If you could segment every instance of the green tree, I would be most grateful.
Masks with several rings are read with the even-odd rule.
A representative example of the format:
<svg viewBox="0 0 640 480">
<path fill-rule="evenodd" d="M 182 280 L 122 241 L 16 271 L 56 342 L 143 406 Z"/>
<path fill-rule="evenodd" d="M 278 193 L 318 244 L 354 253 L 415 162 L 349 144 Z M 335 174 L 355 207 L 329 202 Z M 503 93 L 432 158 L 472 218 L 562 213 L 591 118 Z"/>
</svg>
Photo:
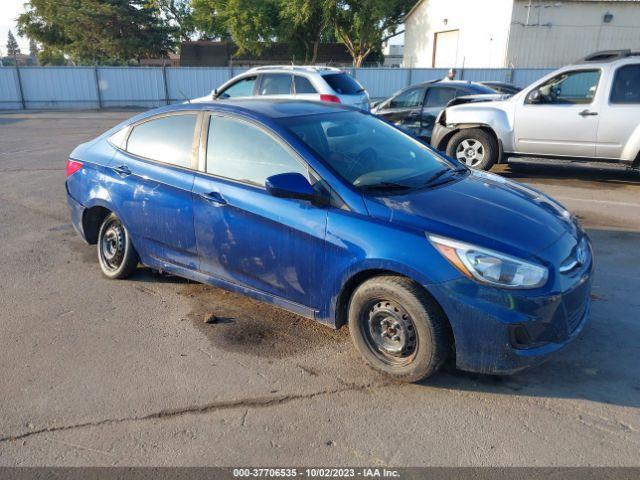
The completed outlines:
<svg viewBox="0 0 640 480">
<path fill-rule="evenodd" d="M 38 54 L 38 63 L 44 66 L 48 65 L 53 66 L 67 65 L 67 60 L 62 52 L 48 47 L 44 47 Z"/>
<path fill-rule="evenodd" d="M 92 64 L 101 62 L 116 63 L 126 63 L 132 59 L 139 60 L 146 57 L 164 56 L 173 45 L 172 38 L 175 28 L 168 25 L 157 6 L 151 5 L 144 0 L 29 0 L 25 5 L 27 11 L 18 17 L 19 32 L 37 41 L 52 52 L 59 52 L 69 56 L 77 63 Z"/>
<path fill-rule="evenodd" d="M 360 67 L 367 56 L 372 52 L 381 49 L 382 43 L 390 38 L 399 34 L 398 28 L 403 22 L 406 15 L 416 2 L 416 0 L 339 0 L 335 25 L 337 38 L 345 45 L 352 57 L 354 67 Z"/>
<path fill-rule="evenodd" d="M 19 46 L 11 30 L 9 30 L 8 35 L 6 46 L 7 52 L 8 55 L 13 57 L 14 56 L 21 53 L 20 50 Z"/>
<path fill-rule="evenodd" d="M 148 4 L 152 7 L 158 9 L 161 13 L 163 17 L 174 29 L 173 35 L 174 41 L 178 44 L 183 41 L 189 41 L 196 30 L 193 14 L 192 2 L 188 0 L 149 0 Z"/>
<path fill-rule="evenodd" d="M 35 59 L 37 58 L 39 52 L 39 48 L 35 40 L 33 39 L 29 39 L 29 56 Z"/>
<path fill-rule="evenodd" d="M 266 42 L 271 42 L 277 40 L 280 32 L 279 0 L 193 0 L 194 16 L 197 27 L 203 31 L 205 38 L 224 38 L 231 37 L 239 48 L 237 54 L 249 53 L 259 55 L 262 51 Z"/>
<path fill-rule="evenodd" d="M 317 62 L 318 48 L 329 28 L 333 26 L 336 16 L 337 0 L 280 0 L 280 19 L 282 24 L 280 28 L 282 39 L 293 43 L 296 48 L 304 50 L 304 63 L 313 63 Z"/>
</svg>

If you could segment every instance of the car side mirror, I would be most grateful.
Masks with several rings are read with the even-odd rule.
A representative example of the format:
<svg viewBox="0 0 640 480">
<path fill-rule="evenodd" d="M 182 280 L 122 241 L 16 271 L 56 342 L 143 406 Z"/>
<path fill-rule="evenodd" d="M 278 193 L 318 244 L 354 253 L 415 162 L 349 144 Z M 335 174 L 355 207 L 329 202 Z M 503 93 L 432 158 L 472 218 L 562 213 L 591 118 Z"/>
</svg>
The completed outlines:
<svg viewBox="0 0 640 480">
<path fill-rule="evenodd" d="M 529 93 L 527 97 L 527 103 L 532 104 L 536 104 L 541 103 L 542 99 L 542 95 L 539 89 L 535 89 Z"/>
<path fill-rule="evenodd" d="M 215 89 L 211 91 L 211 96 L 214 101 L 216 99 L 218 94 L 218 91 L 219 90 Z"/>
<path fill-rule="evenodd" d="M 313 201 L 317 196 L 316 192 L 307 179 L 299 173 L 284 173 L 271 176 L 266 179 L 265 185 L 268 193 L 276 197 L 297 199 Z"/>
</svg>

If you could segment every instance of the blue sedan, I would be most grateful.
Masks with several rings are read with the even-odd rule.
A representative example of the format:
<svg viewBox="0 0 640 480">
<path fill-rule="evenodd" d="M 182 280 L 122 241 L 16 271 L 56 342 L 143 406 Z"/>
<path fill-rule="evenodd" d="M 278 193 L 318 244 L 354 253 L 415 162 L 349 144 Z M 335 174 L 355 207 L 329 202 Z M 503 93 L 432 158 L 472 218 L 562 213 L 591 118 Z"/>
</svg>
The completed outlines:
<svg viewBox="0 0 640 480">
<path fill-rule="evenodd" d="M 140 114 L 74 150 L 68 161 L 66 187 L 73 225 L 86 242 L 97 245 L 99 265 L 106 276 L 113 279 L 130 277 L 140 265 L 249 295 L 336 328 L 347 323 L 357 350 L 371 367 L 401 381 L 418 381 L 435 373 L 450 356 L 460 369 L 486 373 L 511 373 L 543 361 L 578 335 L 588 319 L 593 262 L 590 242 L 579 224 L 561 205 L 538 191 L 494 175 L 470 170 L 381 119 L 348 107 L 311 102 L 250 100 L 170 106 Z"/>
</svg>

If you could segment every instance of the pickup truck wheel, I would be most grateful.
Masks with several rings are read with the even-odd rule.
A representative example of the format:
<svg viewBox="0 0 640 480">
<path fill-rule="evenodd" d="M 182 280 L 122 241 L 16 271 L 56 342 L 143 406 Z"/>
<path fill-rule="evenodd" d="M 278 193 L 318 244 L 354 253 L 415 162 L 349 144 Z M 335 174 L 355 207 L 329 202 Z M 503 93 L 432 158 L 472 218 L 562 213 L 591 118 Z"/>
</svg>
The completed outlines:
<svg viewBox="0 0 640 480">
<path fill-rule="evenodd" d="M 118 217 L 113 212 L 104 219 L 99 231 L 97 244 L 99 264 L 104 275 L 111 279 L 123 279 L 129 277 L 135 270 L 139 262 L 139 257 L 132 243 L 128 232 Z"/>
<path fill-rule="evenodd" d="M 356 289 L 350 301 L 348 315 L 349 330 L 356 348 L 370 367 L 397 380 L 409 382 L 417 382 L 436 373 L 444 362 L 450 349 L 450 337 L 448 323 L 440 308 L 419 285 L 407 278 L 399 276 L 379 276 L 366 281 Z"/>
<path fill-rule="evenodd" d="M 455 134 L 450 140 L 447 146 L 446 154 L 471 168 L 482 170 L 490 170 L 497 160 L 498 154 L 498 150 L 495 139 L 488 133 L 481 129 L 474 128 L 462 130 Z"/>
</svg>

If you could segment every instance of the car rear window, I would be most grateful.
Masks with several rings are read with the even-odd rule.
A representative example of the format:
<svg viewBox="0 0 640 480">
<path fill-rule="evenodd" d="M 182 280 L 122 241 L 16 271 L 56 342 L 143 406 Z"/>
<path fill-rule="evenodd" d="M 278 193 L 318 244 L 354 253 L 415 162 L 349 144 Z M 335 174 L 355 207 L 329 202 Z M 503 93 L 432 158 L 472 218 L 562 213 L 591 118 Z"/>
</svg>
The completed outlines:
<svg viewBox="0 0 640 480">
<path fill-rule="evenodd" d="M 187 168 L 191 166 L 195 126 L 197 118 L 195 114 L 175 114 L 161 117 L 144 122 L 134 127 L 129 136 L 126 149 L 129 153 L 157 161 Z"/>
<path fill-rule="evenodd" d="M 296 94 L 314 94 L 318 92 L 316 90 L 307 78 L 301 76 L 295 75 L 295 90 Z"/>
<path fill-rule="evenodd" d="M 345 73 L 336 73 L 334 74 L 328 74 L 323 76 L 323 78 L 332 89 L 338 94 L 351 95 L 358 94 L 364 90 L 362 86 L 354 79 L 349 75 Z"/>
</svg>

